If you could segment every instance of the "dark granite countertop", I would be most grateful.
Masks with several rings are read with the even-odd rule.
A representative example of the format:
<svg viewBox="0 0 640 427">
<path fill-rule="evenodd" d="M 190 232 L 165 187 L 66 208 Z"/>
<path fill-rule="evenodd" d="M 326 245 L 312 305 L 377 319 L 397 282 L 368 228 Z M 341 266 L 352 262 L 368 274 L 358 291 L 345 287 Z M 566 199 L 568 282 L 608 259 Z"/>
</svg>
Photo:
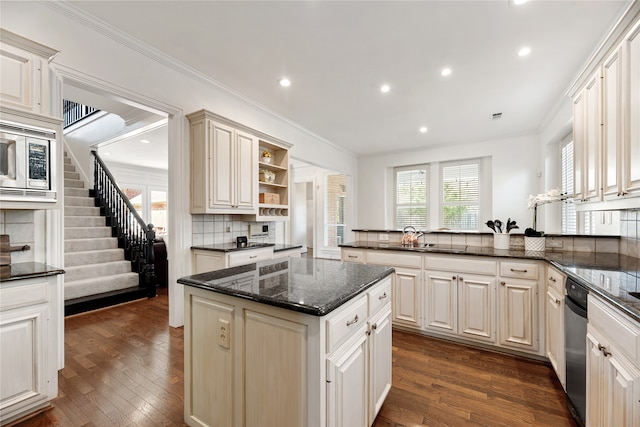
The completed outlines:
<svg viewBox="0 0 640 427">
<path fill-rule="evenodd" d="M 22 263 L 16 263 L 9 265 L 0 267 L 0 281 L 5 282 L 24 279 L 28 279 L 64 274 L 64 270 L 41 263 L 33 262 L 26 262 Z"/>
<path fill-rule="evenodd" d="M 303 247 L 300 245 L 275 244 L 269 243 L 252 243 L 250 242 L 248 246 L 239 248 L 235 243 L 215 244 L 208 245 L 192 246 L 191 249 L 205 250 L 221 252 L 231 252 L 249 250 L 262 248 L 267 247 L 273 247 L 273 251 L 276 252 L 299 248 Z"/>
<path fill-rule="evenodd" d="M 307 258 L 281 258 L 184 277 L 178 279 L 178 283 L 208 290 L 316 316 L 324 316 L 394 272 L 391 267 L 345 263 L 335 260 Z"/>
<path fill-rule="evenodd" d="M 460 235 L 464 234 L 473 235 L 494 235 L 495 233 L 487 228 L 487 231 L 459 230 L 418 230 L 415 232 L 426 234 L 449 234 Z M 561 234 L 545 233 L 544 237 L 553 237 L 594 238 L 620 238 L 620 235 L 597 235 L 575 234 Z M 353 229 L 350 231 L 357 232 L 386 233 L 403 233 L 403 229 Z M 524 232 L 515 232 L 510 235 L 517 236 L 524 236 Z"/>
<path fill-rule="evenodd" d="M 447 254 L 481 256 L 540 260 L 548 261 L 557 268 L 586 286 L 595 294 L 606 300 L 636 321 L 640 323 L 640 299 L 633 297 L 629 292 L 640 292 L 640 260 L 622 255 L 611 253 L 577 252 L 557 252 L 547 251 L 543 252 L 527 251 L 520 249 L 499 250 L 489 247 L 460 246 L 439 244 L 420 247 L 407 247 L 397 244 L 391 244 L 376 242 L 359 241 L 340 245 L 341 247 L 380 250 L 391 250 L 422 254 Z"/>
</svg>

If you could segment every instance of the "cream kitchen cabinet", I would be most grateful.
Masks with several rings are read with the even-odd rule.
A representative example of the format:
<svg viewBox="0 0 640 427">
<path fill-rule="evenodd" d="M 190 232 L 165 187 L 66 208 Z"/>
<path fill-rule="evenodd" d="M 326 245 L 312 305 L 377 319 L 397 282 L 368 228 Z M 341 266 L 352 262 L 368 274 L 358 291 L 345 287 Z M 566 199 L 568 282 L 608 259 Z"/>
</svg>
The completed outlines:
<svg viewBox="0 0 640 427">
<path fill-rule="evenodd" d="M 222 118 L 206 111 L 202 110 L 187 116 L 190 122 L 191 156 L 191 213 L 226 214 L 258 214 L 257 204 L 258 182 L 257 172 L 258 141 L 253 135 L 237 128 Z"/>
<path fill-rule="evenodd" d="M 422 280 L 423 276 L 422 265 L 422 255 L 412 254 L 404 254 L 393 251 L 366 251 L 366 264 L 393 266 L 396 270 L 393 276 L 393 323 L 412 328 L 419 329 L 422 327 Z M 347 256 L 353 253 L 349 252 Z"/>
<path fill-rule="evenodd" d="M 602 91 L 602 115 L 603 131 L 602 136 L 603 170 L 602 179 L 603 189 L 605 200 L 620 196 L 623 190 L 622 185 L 622 169 L 621 164 L 623 155 L 622 151 L 624 147 L 623 120 L 623 63 L 623 50 L 620 46 L 604 63 L 602 69 L 603 78 Z"/>
<path fill-rule="evenodd" d="M 496 261 L 490 260 L 468 259 L 463 263 L 456 257 L 425 256 L 425 275 L 424 328 L 435 332 L 456 335 L 469 339 L 492 343 L 496 341 L 495 293 L 496 289 Z M 449 271 L 438 271 L 433 268 L 450 269 Z"/>
<path fill-rule="evenodd" d="M 57 294 L 55 275 L 41 278 L 17 280 L 0 283 L 0 378 L 0 424 L 4 425 L 31 412 L 46 407 L 51 399 L 57 396 L 58 365 L 57 354 L 57 330 L 55 319 L 56 310 L 53 305 Z"/>
<path fill-rule="evenodd" d="M 539 353 L 540 331 L 544 331 L 544 326 L 538 323 L 545 318 L 539 315 L 539 309 L 541 305 L 538 300 L 539 274 L 540 267 L 537 263 L 521 261 L 522 262 L 502 261 L 500 265 L 500 272 L 498 296 L 498 311 L 499 325 L 498 342 L 500 346 L 537 354 Z"/>
<path fill-rule="evenodd" d="M 640 329 L 637 324 L 591 293 L 588 297 L 587 358 L 586 426 L 591 427 L 604 427 L 611 426 L 628 427 L 640 425 Z"/>
<path fill-rule="evenodd" d="M 0 102 L 4 106 L 29 112 L 34 114 L 47 116 L 51 115 L 49 91 L 50 91 L 49 78 L 49 63 L 58 52 L 58 51 L 8 31 L 0 28 Z"/>
<path fill-rule="evenodd" d="M 548 266 L 547 271 L 546 302 L 546 333 L 545 337 L 546 351 L 546 355 L 563 387 L 566 391 L 565 338 L 565 325 L 564 320 L 565 298 L 565 286 L 566 276 L 562 273 L 552 267 Z"/>
<path fill-rule="evenodd" d="M 629 85 L 629 89 L 622 92 L 624 94 L 623 115 L 626 111 L 623 121 L 625 125 L 623 129 L 627 130 L 627 138 L 623 139 L 624 143 L 624 151 L 621 157 L 622 167 L 622 183 L 621 196 L 640 195 L 640 20 L 624 40 L 622 51 L 628 58 L 623 77 Z"/>
<path fill-rule="evenodd" d="M 197 274 L 236 266 L 249 264 L 273 258 L 273 247 L 262 247 L 253 249 L 245 249 L 237 251 L 228 252 L 197 249 L 192 249 L 193 265 L 194 274 Z"/>
<path fill-rule="evenodd" d="M 600 176 L 601 170 L 600 163 L 601 137 L 601 75 L 599 69 L 588 81 L 585 87 L 574 100 L 574 200 L 582 202 L 593 200 L 600 200 L 601 196 L 600 185 Z"/>
</svg>

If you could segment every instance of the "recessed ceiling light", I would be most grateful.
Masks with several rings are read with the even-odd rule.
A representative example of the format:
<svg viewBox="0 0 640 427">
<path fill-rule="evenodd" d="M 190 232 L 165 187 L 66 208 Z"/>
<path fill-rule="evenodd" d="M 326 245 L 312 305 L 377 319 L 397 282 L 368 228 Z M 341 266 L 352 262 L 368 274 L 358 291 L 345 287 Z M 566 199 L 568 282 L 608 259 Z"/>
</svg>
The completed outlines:
<svg viewBox="0 0 640 427">
<path fill-rule="evenodd" d="M 442 68 L 441 75 L 444 76 L 449 76 L 452 72 L 453 71 L 449 68 L 444 68 L 443 70 Z"/>
<path fill-rule="evenodd" d="M 151 143 L 149 142 L 151 141 L 144 139 L 143 139 L 139 141 L 142 143 L 147 144 Z"/>
<path fill-rule="evenodd" d="M 515 5 L 521 5 L 527 2 L 529 0 L 512 0 L 512 4 Z"/>
<path fill-rule="evenodd" d="M 291 81 L 290 80 L 286 78 L 283 78 L 279 80 L 279 84 L 283 87 L 289 87 L 291 85 Z"/>
<path fill-rule="evenodd" d="M 429 129 L 425 126 L 421 127 L 420 127 L 419 131 L 421 132 L 419 133 L 426 133 L 428 130 Z"/>
<path fill-rule="evenodd" d="M 383 84 L 380 89 L 381 92 L 384 93 L 388 93 L 390 90 L 390 86 L 386 84 Z"/>
<path fill-rule="evenodd" d="M 518 56 L 520 57 L 524 57 L 529 55 L 531 53 L 531 49 L 528 47 L 522 47 L 518 52 Z"/>
</svg>

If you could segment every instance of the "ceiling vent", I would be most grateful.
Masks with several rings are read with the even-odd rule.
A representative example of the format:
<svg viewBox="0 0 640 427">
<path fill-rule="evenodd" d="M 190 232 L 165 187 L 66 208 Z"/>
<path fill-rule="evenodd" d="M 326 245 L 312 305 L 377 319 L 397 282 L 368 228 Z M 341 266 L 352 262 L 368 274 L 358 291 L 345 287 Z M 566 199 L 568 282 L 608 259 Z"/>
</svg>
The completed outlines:
<svg viewBox="0 0 640 427">
<path fill-rule="evenodd" d="M 493 113 L 492 116 L 492 120 L 496 120 L 501 119 L 502 115 L 502 113 Z"/>
</svg>

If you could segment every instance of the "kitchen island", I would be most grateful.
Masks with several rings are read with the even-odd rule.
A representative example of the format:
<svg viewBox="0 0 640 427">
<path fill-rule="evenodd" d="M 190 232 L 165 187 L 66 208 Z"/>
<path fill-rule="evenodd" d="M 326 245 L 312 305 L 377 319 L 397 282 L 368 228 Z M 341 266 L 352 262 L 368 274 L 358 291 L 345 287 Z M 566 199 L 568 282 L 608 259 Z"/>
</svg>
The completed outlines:
<svg viewBox="0 0 640 427">
<path fill-rule="evenodd" d="M 391 276 L 394 270 L 390 267 L 352 264 L 329 260 L 292 258 L 271 260 L 181 278 L 177 281 L 185 285 L 185 421 L 192 426 L 371 426 L 391 386 Z"/>
</svg>

